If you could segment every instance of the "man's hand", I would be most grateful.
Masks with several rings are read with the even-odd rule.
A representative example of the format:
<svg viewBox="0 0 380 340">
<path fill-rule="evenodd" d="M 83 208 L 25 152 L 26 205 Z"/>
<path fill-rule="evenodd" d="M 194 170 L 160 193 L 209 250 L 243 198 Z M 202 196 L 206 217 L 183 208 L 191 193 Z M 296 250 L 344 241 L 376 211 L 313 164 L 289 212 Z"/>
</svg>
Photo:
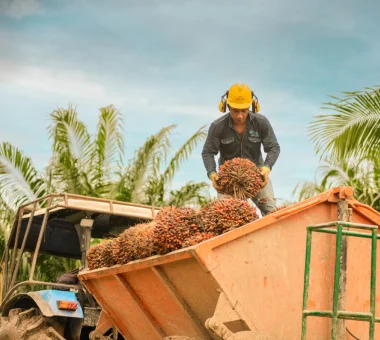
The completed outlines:
<svg viewBox="0 0 380 340">
<path fill-rule="evenodd" d="M 263 181 L 261 187 L 264 188 L 267 184 L 269 180 L 269 178 L 268 176 L 271 170 L 271 169 L 266 166 L 264 166 L 260 168 L 260 173 L 262 177 Z"/>
<path fill-rule="evenodd" d="M 209 177 L 212 182 L 213 186 L 216 191 L 220 191 L 222 189 L 218 186 L 217 182 L 218 178 L 218 176 L 216 172 L 212 172 L 209 176 Z"/>
</svg>

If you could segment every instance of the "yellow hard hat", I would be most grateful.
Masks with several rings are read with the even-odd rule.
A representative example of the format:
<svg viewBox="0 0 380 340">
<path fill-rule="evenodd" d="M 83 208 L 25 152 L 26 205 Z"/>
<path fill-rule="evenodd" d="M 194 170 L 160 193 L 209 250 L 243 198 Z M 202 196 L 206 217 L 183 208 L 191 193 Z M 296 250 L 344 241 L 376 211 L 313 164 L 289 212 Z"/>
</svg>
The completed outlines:
<svg viewBox="0 0 380 340">
<path fill-rule="evenodd" d="M 243 84 L 235 84 L 233 85 L 232 85 L 228 92 L 227 98 L 227 102 L 230 107 L 238 109 L 245 109 L 250 107 L 252 103 L 253 99 L 252 92 L 250 88 L 247 85 Z"/>
<path fill-rule="evenodd" d="M 244 109 L 249 108 L 252 104 L 252 112 L 259 112 L 260 106 L 258 102 L 258 99 L 253 92 L 247 85 L 243 84 L 235 84 L 223 95 L 219 104 L 219 110 L 222 112 L 226 112 L 226 108 L 227 102 L 230 107 L 238 109 Z"/>
</svg>

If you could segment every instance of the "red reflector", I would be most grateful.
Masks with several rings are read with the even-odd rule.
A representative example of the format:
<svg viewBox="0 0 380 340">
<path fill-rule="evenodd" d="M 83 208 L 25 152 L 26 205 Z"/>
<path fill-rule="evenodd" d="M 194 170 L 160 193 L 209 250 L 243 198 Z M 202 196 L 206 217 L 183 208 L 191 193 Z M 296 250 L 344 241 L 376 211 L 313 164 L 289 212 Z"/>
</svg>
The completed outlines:
<svg viewBox="0 0 380 340">
<path fill-rule="evenodd" d="M 78 306 L 78 302 L 62 300 L 58 300 L 57 302 L 58 306 L 59 309 L 70 310 L 76 310 Z"/>
</svg>

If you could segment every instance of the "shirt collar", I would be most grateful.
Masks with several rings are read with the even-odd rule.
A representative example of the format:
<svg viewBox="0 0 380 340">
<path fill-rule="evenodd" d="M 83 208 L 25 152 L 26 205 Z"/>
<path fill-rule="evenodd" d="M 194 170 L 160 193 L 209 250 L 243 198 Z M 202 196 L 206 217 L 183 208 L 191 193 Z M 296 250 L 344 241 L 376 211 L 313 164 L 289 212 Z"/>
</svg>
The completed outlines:
<svg viewBox="0 0 380 340">
<path fill-rule="evenodd" d="M 235 129 L 230 113 L 228 113 L 229 123 L 229 127 L 233 128 L 234 129 Z M 254 118 L 251 114 L 251 112 L 250 110 L 247 119 L 248 117 L 250 121 L 253 122 Z"/>
</svg>

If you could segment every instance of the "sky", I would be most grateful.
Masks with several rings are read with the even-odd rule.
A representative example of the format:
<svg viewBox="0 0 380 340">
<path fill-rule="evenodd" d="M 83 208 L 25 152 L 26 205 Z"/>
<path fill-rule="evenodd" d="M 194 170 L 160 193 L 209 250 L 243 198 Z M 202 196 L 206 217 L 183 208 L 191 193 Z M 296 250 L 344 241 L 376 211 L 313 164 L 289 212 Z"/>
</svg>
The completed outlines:
<svg viewBox="0 0 380 340">
<path fill-rule="evenodd" d="M 123 114 L 126 155 L 129 159 L 145 139 L 163 127 L 175 123 L 177 127 L 171 139 L 175 151 L 201 126 L 209 126 L 211 122 L 221 116 L 217 106 L 221 96 L 233 83 L 245 83 L 253 89 L 259 99 L 262 114 L 269 118 L 281 147 L 281 153 L 270 176 L 272 180 L 276 198 L 293 201 L 292 191 L 298 182 L 313 181 L 319 160 L 308 132 L 308 127 L 330 96 L 346 91 L 360 90 L 380 83 L 380 40 L 378 36 L 380 29 L 380 0 L 303 1 L 295 0 L 242 0 L 234 2 L 229 0 L 159 0 L 113 0 L 107 1 L 91 0 L 0 0 L 0 142 L 7 141 L 20 148 L 26 156 L 31 157 L 36 168 L 42 170 L 51 156 L 51 145 L 48 139 L 49 114 L 58 107 L 67 108 L 69 104 L 75 105 L 80 119 L 86 124 L 91 132 L 95 132 L 99 108 L 113 103 Z M 173 187 L 177 188 L 189 181 L 208 181 L 201 157 L 201 143 L 174 178 Z"/>
</svg>

